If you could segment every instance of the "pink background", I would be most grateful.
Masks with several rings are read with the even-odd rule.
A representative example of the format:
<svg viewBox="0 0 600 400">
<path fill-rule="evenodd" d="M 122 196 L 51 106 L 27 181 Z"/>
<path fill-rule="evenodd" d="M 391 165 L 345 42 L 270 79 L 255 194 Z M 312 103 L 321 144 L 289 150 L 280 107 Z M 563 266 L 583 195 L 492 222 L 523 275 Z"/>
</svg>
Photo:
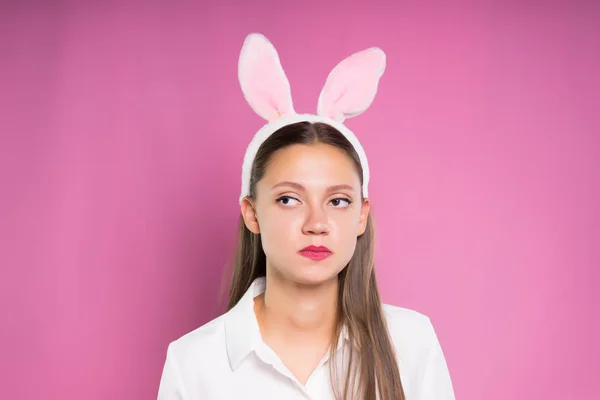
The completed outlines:
<svg viewBox="0 0 600 400">
<path fill-rule="evenodd" d="M 0 211 L 0 367 L 2 399 L 155 399 L 167 344 L 218 315 L 220 279 L 235 242 L 241 160 L 246 144 L 262 122 L 244 102 L 237 80 L 237 60 L 245 34 L 262 31 L 278 49 L 289 78 L 298 112 L 315 112 L 318 94 L 331 68 L 349 54 L 376 44 L 386 50 L 389 65 L 372 108 L 347 124 L 358 134 L 370 158 L 373 177 L 371 195 L 378 226 L 377 267 L 384 302 L 416 309 L 432 317 L 446 355 L 459 400 L 538 399 L 598 399 L 600 367 L 599 277 L 600 257 L 600 156 L 599 91 L 600 8 L 590 2 L 482 2 L 452 6 L 420 2 L 329 2 L 325 4 L 242 0 L 223 4 L 199 0 L 198 5 L 145 3 L 28 2 L 0 7 Z"/>
</svg>

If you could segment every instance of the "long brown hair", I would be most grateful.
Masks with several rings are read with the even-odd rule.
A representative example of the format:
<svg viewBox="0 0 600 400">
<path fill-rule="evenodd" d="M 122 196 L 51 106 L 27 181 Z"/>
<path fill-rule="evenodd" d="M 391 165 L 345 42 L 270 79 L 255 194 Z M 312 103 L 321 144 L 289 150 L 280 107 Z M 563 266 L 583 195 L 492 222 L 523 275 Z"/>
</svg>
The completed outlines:
<svg viewBox="0 0 600 400">
<path fill-rule="evenodd" d="M 345 378 L 342 382 L 343 393 L 340 397 L 340 387 L 333 384 L 337 375 L 332 362 L 330 371 L 333 388 L 337 398 L 348 399 L 355 394 L 362 400 L 405 400 L 393 344 L 389 336 L 385 316 L 382 308 L 374 270 L 374 230 L 372 218 L 369 214 L 365 233 L 357 238 L 356 249 L 349 263 L 339 274 L 338 311 L 337 329 L 331 347 L 331 359 L 334 360 L 339 336 L 345 326 L 350 342 L 356 344 L 360 352 L 350 351 Z M 362 183 L 362 168 L 357 154 L 350 142 L 337 130 L 324 123 L 299 122 L 284 127 L 273 133 L 259 148 L 252 169 L 249 196 L 256 199 L 256 183 L 263 177 L 271 156 L 275 151 L 294 144 L 312 144 L 321 143 L 331 145 L 344 150 L 354 161 Z M 260 234 L 254 234 L 248 230 L 240 215 L 238 244 L 235 266 L 229 292 L 227 311 L 235 306 L 256 278 L 266 276 L 266 256 L 262 248 Z"/>
</svg>

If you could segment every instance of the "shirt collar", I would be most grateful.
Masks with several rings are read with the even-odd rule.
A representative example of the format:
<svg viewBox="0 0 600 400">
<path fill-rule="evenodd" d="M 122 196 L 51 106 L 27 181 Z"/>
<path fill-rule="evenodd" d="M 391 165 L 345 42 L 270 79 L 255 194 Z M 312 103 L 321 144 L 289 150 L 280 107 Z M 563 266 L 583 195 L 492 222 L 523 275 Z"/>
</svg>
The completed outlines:
<svg viewBox="0 0 600 400">
<path fill-rule="evenodd" d="M 231 367 L 235 370 L 249 353 L 256 349 L 257 344 L 262 341 L 258 324 L 254 310 L 254 298 L 264 293 L 266 286 L 266 277 L 259 277 L 254 280 L 249 288 L 238 302 L 225 316 L 225 336 L 228 355 Z M 343 326 L 341 333 L 338 348 L 349 339 L 347 327 Z"/>
<path fill-rule="evenodd" d="M 264 292 L 266 287 L 266 281 L 264 277 L 259 277 L 253 281 L 251 285 L 235 306 L 226 314 L 225 321 L 225 336 L 228 355 L 231 367 L 235 370 L 246 356 L 255 349 L 256 343 L 261 340 L 259 328 L 254 311 L 254 298 Z"/>
</svg>

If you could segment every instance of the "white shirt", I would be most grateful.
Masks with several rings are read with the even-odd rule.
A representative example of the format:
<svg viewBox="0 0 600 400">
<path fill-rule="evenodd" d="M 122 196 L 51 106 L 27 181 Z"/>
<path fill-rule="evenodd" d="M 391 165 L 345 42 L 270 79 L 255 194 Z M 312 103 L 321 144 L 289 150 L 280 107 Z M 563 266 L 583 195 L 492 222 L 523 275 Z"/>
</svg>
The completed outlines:
<svg viewBox="0 0 600 400">
<path fill-rule="evenodd" d="M 254 282 L 235 307 L 226 313 L 176 340 L 169 344 L 158 393 L 158 400 L 229 400 L 236 399 L 287 400 L 303 399 L 326 400 L 333 399 L 329 369 L 329 351 L 304 385 L 299 382 L 271 348 L 262 341 L 254 310 L 254 298 L 265 291 L 265 278 L 259 278 Z M 397 355 L 402 383 L 407 400 L 454 400 L 455 396 L 446 362 L 434 329 L 428 317 L 414 310 L 383 304 L 389 330 Z M 352 345 L 346 340 L 340 340 L 339 357 L 343 358 L 344 347 Z"/>
</svg>

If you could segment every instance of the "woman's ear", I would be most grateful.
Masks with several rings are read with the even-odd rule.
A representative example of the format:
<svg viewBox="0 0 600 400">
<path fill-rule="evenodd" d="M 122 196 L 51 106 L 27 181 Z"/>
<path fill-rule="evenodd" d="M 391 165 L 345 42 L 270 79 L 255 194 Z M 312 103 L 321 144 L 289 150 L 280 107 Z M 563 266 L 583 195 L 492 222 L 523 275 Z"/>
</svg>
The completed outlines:
<svg viewBox="0 0 600 400">
<path fill-rule="evenodd" d="M 260 234 L 260 229 L 259 224 L 257 219 L 255 206 L 249 197 L 245 197 L 242 201 L 241 206 L 241 212 L 244 219 L 244 222 L 246 226 L 252 233 L 256 234 Z"/>
<path fill-rule="evenodd" d="M 358 230 L 357 236 L 361 236 L 365 232 L 367 225 L 368 218 L 370 210 L 370 203 L 368 199 L 365 199 L 363 202 L 360 213 L 359 221 Z"/>
</svg>

